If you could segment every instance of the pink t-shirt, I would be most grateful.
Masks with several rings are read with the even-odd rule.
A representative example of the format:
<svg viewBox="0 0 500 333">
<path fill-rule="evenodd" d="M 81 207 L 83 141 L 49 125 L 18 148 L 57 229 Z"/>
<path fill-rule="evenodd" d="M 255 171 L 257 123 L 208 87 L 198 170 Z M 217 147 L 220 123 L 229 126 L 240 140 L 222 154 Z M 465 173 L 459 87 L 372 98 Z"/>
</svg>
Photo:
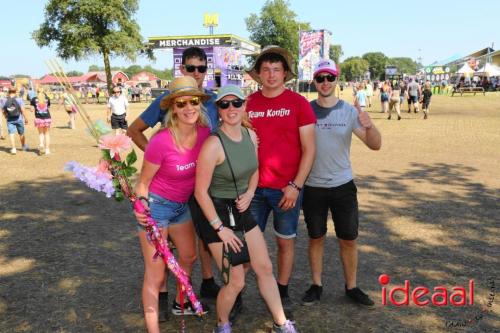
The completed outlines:
<svg viewBox="0 0 500 333">
<path fill-rule="evenodd" d="M 181 153 L 175 146 L 172 135 L 168 129 L 162 130 L 152 137 L 146 148 L 144 157 L 148 162 L 161 166 L 150 183 L 149 191 L 171 201 L 184 203 L 187 202 L 194 189 L 195 181 L 196 162 L 203 143 L 210 134 L 210 129 L 207 127 L 197 127 L 198 132 L 196 144 L 192 149 L 186 149 Z"/>
<path fill-rule="evenodd" d="M 309 102 L 298 94 L 287 89 L 275 98 L 267 98 L 259 90 L 248 97 L 247 108 L 248 115 L 259 139 L 258 157 L 259 161 L 259 187 L 278 189 L 285 187 L 289 181 L 293 181 L 298 171 L 302 153 L 299 128 L 316 122 L 316 117 Z"/>
</svg>

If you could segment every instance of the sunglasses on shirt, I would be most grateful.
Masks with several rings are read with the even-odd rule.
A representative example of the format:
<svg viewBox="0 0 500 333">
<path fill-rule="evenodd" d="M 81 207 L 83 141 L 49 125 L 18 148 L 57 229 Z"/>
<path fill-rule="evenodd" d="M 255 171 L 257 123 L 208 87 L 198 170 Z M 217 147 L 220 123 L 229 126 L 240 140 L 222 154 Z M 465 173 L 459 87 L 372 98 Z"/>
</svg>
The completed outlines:
<svg viewBox="0 0 500 333">
<path fill-rule="evenodd" d="M 207 66 L 205 65 L 201 65 L 197 66 L 193 65 L 184 65 L 184 69 L 185 68 L 187 72 L 192 73 L 196 70 L 200 73 L 205 73 L 207 70 Z"/>
<path fill-rule="evenodd" d="M 177 108 L 184 108 L 188 103 L 193 106 L 198 106 L 200 103 L 200 98 L 198 97 L 192 97 L 192 98 L 188 100 L 182 99 L 178 99 L 174 102 Z"/>
<path fill-rule="evenodd" d="M 322 83 L 326 80 L 325 79 L 329 82 L 334 82 L 336 80 L 336 76 L 329 74 L 325 75 L 319 75 L 315 77 L 315 81 L 318 83 Z"/>
<path fill-rule="evenodd" d="M 219 108 L 222 109 L 228 109 L 231 103 L 234 108 L 238 108 L 242 106 L 244 102 L 244 100 L 240 99 L 235 99 L 231 100 L 221 100 L 216 103 Z"/>
</svg>

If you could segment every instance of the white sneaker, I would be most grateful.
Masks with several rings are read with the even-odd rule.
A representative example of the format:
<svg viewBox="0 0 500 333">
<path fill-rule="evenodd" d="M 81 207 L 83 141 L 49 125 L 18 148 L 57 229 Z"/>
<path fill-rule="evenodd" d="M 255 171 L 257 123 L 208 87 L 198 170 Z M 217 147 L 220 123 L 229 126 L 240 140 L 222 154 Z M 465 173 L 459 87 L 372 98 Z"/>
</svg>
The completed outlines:
<svg viewBox="0 0 500 333">
<path fill-rule="evenodd" d="M 50 150 L 51 149 L 47 148 L 45 150 L 45 155 L 49 155 L 50 154 Z"/>
<path fill-rule="evenodd" d="M 14 155 L 18 152 L 17 151 L 16 148 L 12 148 L 10 151 L 11 154 Z"/>
</svg>

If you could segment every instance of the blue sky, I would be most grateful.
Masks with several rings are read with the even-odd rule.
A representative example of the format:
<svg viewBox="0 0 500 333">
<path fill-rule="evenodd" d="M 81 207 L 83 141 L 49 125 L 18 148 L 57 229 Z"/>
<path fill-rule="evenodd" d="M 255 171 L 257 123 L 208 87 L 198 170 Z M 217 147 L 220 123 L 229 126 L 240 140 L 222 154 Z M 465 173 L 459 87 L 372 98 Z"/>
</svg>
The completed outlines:
<svg viewBox="0 0 500 333">
<path fill-rule="evenodd" d="M 344 52 L 343 59 L 350 56 L 360 56 L 366 52 L 379 51 L 390 57 L 406 56 L 415 59 L 421 57 L 424 64 L 443 59 L 456 53 L 467 54 L 493 44 L 495 49 L 500 48 L 500 30 L 498 23 L 500 16 L 500 1 L 492 0 L 469 2 L 442 0 L 397 1 L 391 0 L 373 1 L 294 0 L 288 2 L 300 21 L 309 22 L 314 29 L 327 29 L 333 33 L 332 44 L 341 44 Z M 204 13 L 219 13 L 219 25 L 215 30 L 215 34 L 230 33 L 246 38 L 250 37 L 243 20 L 252 13 L 259 13 L 266 0 L 193 0 L 189 1 L 169 0 L 140 0 L 136 18 L 143 37 L 175 35 L 208 34 L 208 30 L 202 26 Z M 55 52 L 48 48 L 39 49 L 31 38 L 31 32 L 39 27 L 43 20 L 46 1 L 14 1 L 0 0 L 2 11 L 2 26 L 0 60 L 0 75 L 27 74 L 38 77 L 48 72 L 44 60 L 56 57 Z M 172 53 L 168 51 L 156 51 L 156 63 L 138 57 L 137 64 L 144 65 L 149 64 L 159 69 L 172 67 Z M 90 64 L 104 65 L 100 57 L 92 57 L 82 61 L 63 63 L 65 69 L 86 72 Z M 128 66 L 132 64 L 121 59 L 111 59 L 112 66 Z"/>
</svg>

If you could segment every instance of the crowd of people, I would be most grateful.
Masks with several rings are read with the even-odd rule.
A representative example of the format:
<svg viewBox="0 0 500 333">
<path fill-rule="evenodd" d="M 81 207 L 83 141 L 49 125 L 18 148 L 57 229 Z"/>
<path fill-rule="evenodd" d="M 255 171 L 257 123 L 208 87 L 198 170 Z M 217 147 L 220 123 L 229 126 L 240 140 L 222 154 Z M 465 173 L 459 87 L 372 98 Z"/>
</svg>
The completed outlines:
<svg viewBox="0 0 500 333">
<path fill-rule="evenodd" d="M 312 284 L 305 291 L 300 301 L 304 306 L 319 303 L 322 293 L 322 271 L 328 212 L 332 212 L 344 274 L 344 290 L 347 298 L 368 308 L 374 305 L 373 300 L 359 288 L 357 281 L 357 244 L 359 216 L 356 190 L 350 160 L 350 146 L 353 133 L 370 149 L 377 150 L 381 148 L 381 135 L 358 100 L 354 106 L 334 96 L 340 71 L 332 60 L 320 61 L 314 71 L 314 81 L 319 97 L 311 102 L 285 87 L 285 83 L 295 77 L 292 57 L 289 51 L 277 46 L 263 48 L 248 73 L 262 88 L 246 97 L 238 86 L 228 85 L 220 88 L 217 95 L 202 87 L 207 68 L 207 57 L 202 49 L 195 47 L 187 48 L 183 53 L 181 71 L 183 76 L 173 80 L 167 92 L 157 98 L 127 129 L 127 133 L 145 154 L 136 192 L 147 200 L 152 217 L 159 223 L 165 238 L 169 238 L 177 249 L 180 266 L 189 274 L 196 259 L 200 257 L 202 276 L 200 295 L 204 298 L 215 298 L 217 322 L 213 332 L 231 332 L 233 323 L 243 308 L 243 292 L 246 272 L 251 268 L 255 273 L 260 293 L 273 319 L 272 332 L 298 332 L 297 326 L 292 320 L 296 302 L 289 296 L 289 282 L 293 275 L 294 251 L 301 209 L 303 210 L 309 238 L 309 258 Z M 182 304 L 178 290 L 170 306 L 167 293 L 165 263 L 153 259 L 154 247 L 148 242 L 144 229 L 147 215 L 135 212 L 145 267 L 142 295 L 145 320 L 148 332 L 160 332 L 159 322 L 168 319 L 168 314 L 196 314 L 190 301 Z M 271 212 L 277 249 L 277 272 L 276 278 L 263 234 Z M 220 270 L 223 284 L 219 286 L 215 281 L 211 266 L 212 259 Z M 162 127 L 148 140 L 143 131 L 159 123 Z M 204 304 L 205 313 L 211 310 Z"/>
<path fill-rule="evenodd" d="M 354 103 L 358 104 L 362 110 L 372 106 L 372 98 L 379 98 L 381 113 L 388 114 L 387 119 L 391 120 L 393 111 L 397 113 L 397 120 L 402 120 L 401 109 L 406 99 L 409 112 L 419 113 L 421 108 L 424 114 L 423 119 L 428 119 L 430 103 L 432 94 L 432 89 L 431 82 L 427 81 L 422 84 L 415 79 L 411 77 L 407 79 L 378 81 L 373 82 L 366 80 L 353 84 L 353 89 Z"/>
</svg>

